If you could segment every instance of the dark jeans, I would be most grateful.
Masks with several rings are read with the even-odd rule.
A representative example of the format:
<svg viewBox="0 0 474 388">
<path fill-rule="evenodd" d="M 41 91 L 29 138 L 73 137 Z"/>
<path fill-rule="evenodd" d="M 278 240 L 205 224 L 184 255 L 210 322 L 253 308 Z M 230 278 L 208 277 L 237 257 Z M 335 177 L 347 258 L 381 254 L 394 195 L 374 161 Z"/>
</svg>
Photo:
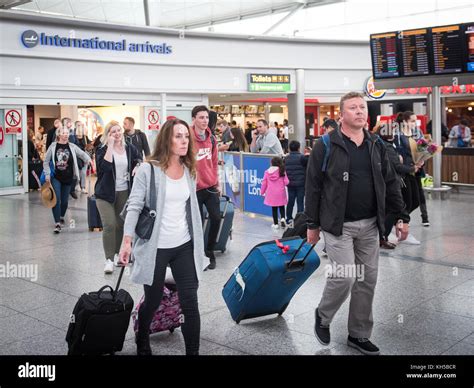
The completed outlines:
<svg viewBox="0 0 474 388">
<path fill-rule="evenodd" d="M 185 343 L 186 350 L 186 354 L 199 354 L 200 330 L 200 316 L 198 306 L 198 281 L 195 267 L 192 240 L 178 247 L 167 249 L 157 249 L 157 252 L 153 284 L 150 286 L 144 285 L 145 297 L 138 314 L 139 326 L 139 331 L 147 334 L 153 317 L 161 302 L 163 294 L 163 289 L 167 265 L 170 265 L 176 284 L 180 303 L 184 319 L 181 327 Z"/>
<path fill-rule="evenodd" d="M 219 195 L 217 189 L 212 187 L 210 188 L 204 189 L 197 191 L 197 195 L 198 203 L 201 215 L 202 221 L 204 223 L 203 205 L 205 205 L 209 216 L 210 227 L 209 232 L 207 245 L 206 250 L 213 251 L 215 246 L 217 237 L 219 230 L 221 218 L 220 211 L 220 202 Z"/>
<path fill-rule="evenodd" d="M 409 214 L 417 208 L 420 204 L 419 190 L 416 177 L 408 173 L 403 179 L 405 186 L 401 188 L 402 194 L 406 207 L 406 209 Z"/>
<path fill-rule="evenodd" d="M 52 210 L 55 223 L 60 223 L 60 217 L 64 217 L 68 207 L 68 200 L 71 189 L 71 184 L 65 184 L 56 179 L 57 178 L 51 177 L 51 184 L 55 192 L 57 200 L 56 206 Z"/>
<path fill-rule="evenodd" d="M 304 212 L 304 202 L 305 190 L 304 186 L 300 187 L 288 187 L 288 195 L 287 214 L 287 221 L 293 220 L 293 208 L 296 199 L 297 207 L 297 213 Z"/>
<path fill-rule="evenodd" d="M 77 183 L 78 180 L 75 178 L 74 178 L 71 184 L 70 192 L 73 193 L 71 192 L 75 192 L 76 187 Z"/>
<path fill-rule="evenodd" d="M 388 213 L 390 214 L 386 214 L 385 221 L 385 232 L 383 236 L 382 236 L 384 240 L 388 240 L 388 236 L 389 236 L 393 227 L 396 223 L 398 220 L 398 215 L 396 214 L 392 214 Z"/>
<path fill-rule="evenodd" d="M 428 220 L 428 216 L 426 204 L 426 199 L 424 193 L 423 187 L 421 181 L 421 176 L 417 175 L 416 177 L 419 195 L 420 209 L 422 220 L 423 221 Z"/>
<path fill-rule="evenodd" d="M 278 225 L 279 221 L 278 216 L 278 209 L 280 210 L 280 214 L 281 218 L 285 218 L 285 206 L 281 206 L 279 207 L 272 207 L 272 213 L 274 224 Z"/>
</svg>

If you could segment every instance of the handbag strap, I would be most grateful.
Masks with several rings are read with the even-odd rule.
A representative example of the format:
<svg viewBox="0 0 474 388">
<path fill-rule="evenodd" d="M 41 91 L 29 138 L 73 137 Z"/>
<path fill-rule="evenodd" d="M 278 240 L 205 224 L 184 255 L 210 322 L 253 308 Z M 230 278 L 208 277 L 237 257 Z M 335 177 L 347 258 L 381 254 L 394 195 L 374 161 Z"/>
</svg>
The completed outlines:
<svg viewBox="0 0 474 388">
<path fill-rule="evenodd" d="M 156 195 L 155 173 L 153 164 L 151 162 L 147 162 L 150 164 L 151 171 L 150 184 L 150 211 L 154 211 L 156 214 L 156 204 L 157 200 Z"/>
</svg>

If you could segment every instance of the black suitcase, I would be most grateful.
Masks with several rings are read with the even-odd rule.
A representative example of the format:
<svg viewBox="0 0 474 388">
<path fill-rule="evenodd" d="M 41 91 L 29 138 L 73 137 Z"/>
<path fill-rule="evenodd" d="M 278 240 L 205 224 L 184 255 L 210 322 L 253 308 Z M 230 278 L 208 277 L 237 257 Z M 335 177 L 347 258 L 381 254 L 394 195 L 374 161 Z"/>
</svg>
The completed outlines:
<svg viewBox="0 0 474 388">
<path fill-rule="evenodd" d="M 102 230 L 103 226 L 101 221 L 100 214 L 97 208 L 95 195 L 92 194 L 91 189 L 91 176 L 89 176 L 88 181 L 88 189 L 89 195 L 87 199 L 87 218 L 89 231 L 93 231 L 96 229 Z"/>
<path fill-rule="evenodd" d="M 220 198 L 220 211 L 221 219 L 218 234 L 216 239 L 216 243 L 214 249 L 216 251 L 220 250 L 223 254 L 226 250 L 227 243 L 230 237 L 232 241 L 232 232 L 234 213 L 234 205 L 229 197 L 223 194 Z M 204 241 L 206 247 L 207 243 L 210 226 L 209 217 L 206 207 L 204 205 L 204 215 L 205 219 L 203 227 L 204 235 Z"/>
<path fill-rule="evenodd" d="M 104 286 L 99 291 L 95 292 L 86 293 L 81 296 L 75 306 L 72 314 L 66 337 L 69 349 L 67 355 L 95 355 L 112 354 L 122 350 L 125 337 L 127 332 L 134 303 L 132 298 L 128 292 L 119 288 L 125 267 L 123 267 L 120 274 L 115 290 L 110 286 Z"/>
</svg>

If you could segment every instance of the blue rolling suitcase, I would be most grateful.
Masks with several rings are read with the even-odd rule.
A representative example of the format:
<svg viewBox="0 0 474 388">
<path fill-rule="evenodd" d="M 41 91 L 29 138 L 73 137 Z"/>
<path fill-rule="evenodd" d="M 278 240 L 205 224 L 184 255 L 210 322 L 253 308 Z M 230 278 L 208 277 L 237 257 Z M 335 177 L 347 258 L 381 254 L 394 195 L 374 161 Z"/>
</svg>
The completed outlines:
<svg viewBox="0 0 474 388">
<path fill-rule="evenodd" d="M 261 243 L 253 248 L 224 286 L 222 294 L 233 319 L 238 323 L 242 320 L 277 313 L 281 315 L 285 310 L 296 292 L 318 267 L 320 263 L 320 259 L 314 249 L 314 245 L 306 244 L 306 239 L 296 238 L 291 238 Z"/>
<path fill-rule="evenodd" d="M 225 252 L 227 243 L 229 238 L 232 239 L 232 229 L 234 214 L 234 205 L 228 196 L 222 195 L 220 198 L 220 206 L 221 220 L 218 234 L 216 240 L 216 244 L 214 250 L 218 251 L 219 250 L 223 253 Z M 205 219 L 203 227 L 204 233 L 204 241 L 206 247 L 207 243 L 210 226 L 208 215 L 207 211 L 204 205 L 204 213 Z"/>
</svg>

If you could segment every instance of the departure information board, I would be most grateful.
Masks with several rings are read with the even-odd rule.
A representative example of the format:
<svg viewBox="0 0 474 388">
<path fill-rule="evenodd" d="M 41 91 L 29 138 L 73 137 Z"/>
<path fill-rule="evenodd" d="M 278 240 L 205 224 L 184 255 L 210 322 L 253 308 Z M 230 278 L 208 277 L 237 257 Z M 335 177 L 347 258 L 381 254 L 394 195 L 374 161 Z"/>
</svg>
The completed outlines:
<svg viewBox="0 0 474 388">
<path fill-rule="evenodd" d="M 415 30 L 403 31 L 399 33 L 399 41 L 403 66 L 402 67 L 402 76 L 413 76 L 428 75 L 430 74 L 429 53 L 429 34 L 428 29 L 417 29 Z"/>
<path fill-rule="evenodd" d="M 371 42 L 372 64 L 374 74 L 374 78 L 392 78 L 400 76 L 399 68 L 399 64 L 397 52 L 397 35 L 394 31 L 393 33 L 388 33 L 371 35 Z"/>
<path fill-rule="evenodd" d="M 453 25 L 451 26 L 447 26 L 432 28 L 432 37 L 433 67 L 433 74 L 437 75 L 444 74 L 451 74 L 463 72 L 463 65 L 464 61 L 462 32 L 460 25 Z"/>
<path fill-rule="evenodd" d="M 474 23 L 470 24 L 467 24 L 465 30 L 465 43 L 467 48 L 466 57 L 466 70 L 469 72 L 474 72 Z"/>
</svg>

